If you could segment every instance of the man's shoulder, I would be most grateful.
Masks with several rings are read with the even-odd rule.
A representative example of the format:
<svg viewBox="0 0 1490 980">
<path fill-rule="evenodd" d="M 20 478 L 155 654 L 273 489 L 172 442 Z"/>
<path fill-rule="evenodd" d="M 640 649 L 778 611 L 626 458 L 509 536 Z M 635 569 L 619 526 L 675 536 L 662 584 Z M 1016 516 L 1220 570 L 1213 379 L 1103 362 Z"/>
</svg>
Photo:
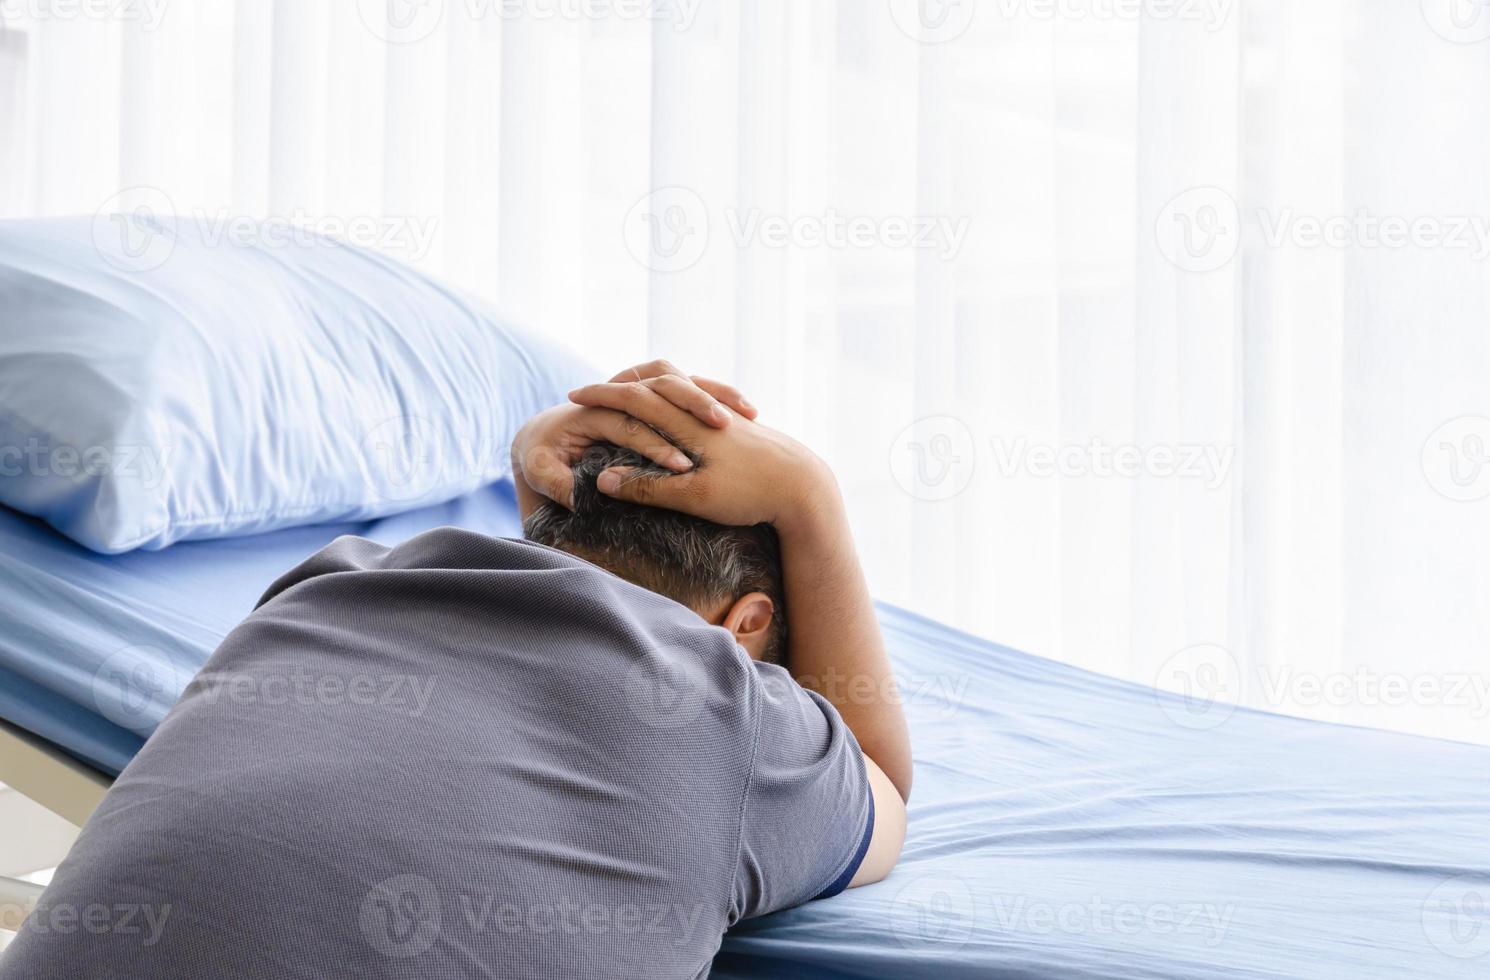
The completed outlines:
<svg viewBox="0 0 1490 980">
<path fill-rule="evenodd" d="M 260 606 L 301 584 L 333 574 L 368 573 L 421 570 L 431 572 L 482 572 L 570 570 L 583 574 L 603 570 L 567 553 L 522 539 L 496 537 L 452 525 L 430 529 L 393 546 L 355 535 L 341 535 L 275 580 L 255 605 Z"/>
</svg>

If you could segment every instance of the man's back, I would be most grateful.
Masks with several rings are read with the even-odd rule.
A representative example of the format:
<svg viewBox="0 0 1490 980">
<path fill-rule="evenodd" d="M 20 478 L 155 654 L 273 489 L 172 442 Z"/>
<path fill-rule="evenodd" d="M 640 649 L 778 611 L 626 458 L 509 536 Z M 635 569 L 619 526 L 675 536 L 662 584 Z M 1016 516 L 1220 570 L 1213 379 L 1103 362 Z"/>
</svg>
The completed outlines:
<svg viewBox="0 0 1490 980">
<path fill-rule="evenodd" d="M 782 908 L 845 885 L 864 849 L 869 803 L 858 746 L 829 704 L 799 688 L 781 668 L 753 663 L 719 630 L 676 604 L 553 549 L 443 528 L 390 550 L 362 539 L 343 538 L 274 584 L 256 612 L 228 637 L 97 811 L 4 965 L 3 977 L 352 977 L 409 976 L 697 977 L 705 973 L 724 929 L 737 918 Z M 137 931 L 84 929 L 85 908 L 138 906 Z"/>
</svg>

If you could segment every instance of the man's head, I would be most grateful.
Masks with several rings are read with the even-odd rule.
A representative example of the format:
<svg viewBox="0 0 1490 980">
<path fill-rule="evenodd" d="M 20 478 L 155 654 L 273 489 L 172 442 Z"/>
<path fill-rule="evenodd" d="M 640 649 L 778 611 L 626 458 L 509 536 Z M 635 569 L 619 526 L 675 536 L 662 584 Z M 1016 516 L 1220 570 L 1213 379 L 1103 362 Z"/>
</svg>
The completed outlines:
<svg viewBox="0 0 1490 980">
<path fill-rule="evenodd" d="M 573 512 L 549 501 L 535 509 L 523 523 L 526 538 L 582 557 L 629 581 L 688 606 L 710 622 L 730 630 L 753 658 L 778 663 L 784 657 L 786 632 L 779 542 L 775 529 L 768 524 L 731 528 L 679 512 L 620 501 L 599 492 L 595 479 L 607 468 L 620 465 L 642 474 L 641 478 L 663 477 L 670 472 L 629 451 L 604 442 L 591 446 L 574 467 Z"/>
</svg>

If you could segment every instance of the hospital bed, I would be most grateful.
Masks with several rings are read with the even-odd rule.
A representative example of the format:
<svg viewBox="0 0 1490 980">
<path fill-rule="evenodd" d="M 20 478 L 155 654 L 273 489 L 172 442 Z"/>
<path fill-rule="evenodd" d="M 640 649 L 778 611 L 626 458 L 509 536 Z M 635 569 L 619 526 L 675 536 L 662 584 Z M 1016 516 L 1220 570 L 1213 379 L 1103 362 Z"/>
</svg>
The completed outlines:
<svg viewBox="0 0 1490 980">
<path fill-rule="evenodd" d="M 1139 978 L 1178 980 L 1289 978 L 1470 978 L 1490 972 L 1490 749 L 1238 710 L 1196 725 L 1189 714 L 1206 706 L 1013 651 L 895 608 L 880 610 L 905 695 L 918 769 L 905 856 L 889 880 L 742 925 L 729 933 L 715 964 L 715 977 Z M 83 820 L 113 775 L 125 766 L 192 674 L 277 575 L 343 532 L 391 542 L 449 523 L 500 536 L 518 533 L 512 486 L 504 480 L 448 503 L 370 522 L 312 526 L 107 557 L 87 551 L 31 518 L 0 510 L 0 746 L 0 777 L 73 821 Z M 34 901 L 36 889 L 15 885 L 0 903 Z"/>
<path fill-rule="evenodd" d="M 82 823 L 216 647 L 278 576 L 343 533 L 392 544 L 441 524 L 512 536 L 520 529 L 504 452 L 464 452 L 509 446 L 517 425 L 596 373 L 469 298 L 389 258 L 340 243 L 220 246 L 185 222 L 166 235 L 138 215 L 120 217 L 167 250 L 128 250 L 114 223 L 71 218 L 0 224 L 0 289 L 7 322 L 0 336 L 0 427 L 14 445 L 173 449 L 159 473 L 30 471 L 1 480 L 0 550 L 0 778 L 71 821 Z M 888 880 L 738 926 L 725 938 L 714 976 L 1182 980 L 1469 978 L 1490 976 L 1490 748 L 1342 727 L 1188 700 L 1027 655 L 886 605 L 879 611 L 904 696 L 917 766 L 905 855 Z M 0 903 L 16 915 L 36 899 L 35 887 L 0 881 Z"/>
</svg>

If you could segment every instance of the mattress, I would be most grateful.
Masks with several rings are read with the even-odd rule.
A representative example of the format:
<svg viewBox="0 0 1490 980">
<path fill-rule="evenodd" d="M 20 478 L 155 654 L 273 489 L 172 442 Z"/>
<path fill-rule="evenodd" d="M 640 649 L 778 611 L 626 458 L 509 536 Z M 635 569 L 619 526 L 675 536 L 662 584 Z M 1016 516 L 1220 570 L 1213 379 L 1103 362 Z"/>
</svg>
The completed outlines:
<svg viewBox="0 0 1490 980">
<path fill-rule="evenodd" d="M 904 857 L 887 881 L 740 925 L 727 936 L 712 973 L 716 978 L 999 978 L 1207 980 L 1211 978 L 1482 978 L 1490 972 L 1490 749 L 1239 710 L 1208 728 L 1185 723 L 1187 706 L 1176 698 L 1014 651 L 894 608 L 881 607 L 881 617 L 901 681 L 915 749 L 916 780 Z M 190 676 L 272 579 L 340 533 L 359 533 L 388 543 L 445 523 L 497 534 L 517 533 L 511 486 L 505 482 L 444 506 L 368 523 L 307 528 L 106 558 L 78 549 L 42 525 L 5 511 L 0 517 L 0 714 L 108 771 L 122 768 Z"/>
<path fill-rule="evenodd" d="M 456 525 L 498 536 L 521 534 L 512 483 L 504 480 L 448 503 L 371 521 L 300 527 L 254 536 L 180 543 L 162 551 L 103 556 L 82 548 L 40 522 L 0 506 L 0 624 L 0 716 L 39 735 L 103 771 L 118 774 L 228 631 L 247 615 L 273 580 L 341 534 L 356 534 L 391 545 L 432 527 Z"/>
</svg>

